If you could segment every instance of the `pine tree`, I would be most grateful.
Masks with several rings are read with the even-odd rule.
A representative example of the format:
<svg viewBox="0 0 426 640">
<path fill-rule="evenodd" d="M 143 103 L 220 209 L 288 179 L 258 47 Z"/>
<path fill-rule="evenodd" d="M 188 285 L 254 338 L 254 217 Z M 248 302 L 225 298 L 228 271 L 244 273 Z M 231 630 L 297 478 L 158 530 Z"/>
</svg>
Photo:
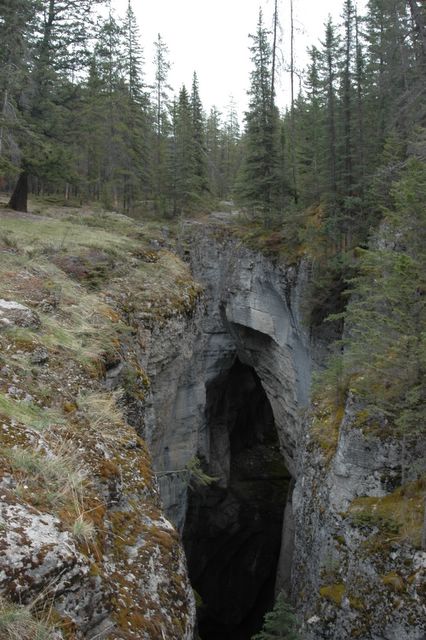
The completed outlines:
<svg viewBox="0 0 426 640">
<path fill-rule="evenodd" d="M 76 72 L 84 68 L 88 58 L 89 27 L 91 23 L 93 6 L 99 3 L 88 0 L 41 0 L 35 5 L 34 30 L 30 37 L 32 56 L 30 70 L 30 85 L 32 90 L 18 104 L 24 124 L 17 137 L 17 143 L 21 156 L 19 177 L 9 203 L 11 208 L 26 210 L 27 206 L 28 181 L 30 176 L 52 183 L 63 182 L 73 171 L 72 145 L 68 145 L 66 121 L 66 111 L 73 108 L 73 84 Z"/>
<path fill-rule="evenodd" d="M 223 190 L 226 197 L 233 196 L 233 192 L 238 174 L 240 169 L 242 157 L 242 153 L 240 141 L 241 137 L 240 126 L 236 106 L 233 97 L 231 97 L 226 113 L 223 131 L 223 177 L 224 183 Z"/>
<path fill-rule="evenodd" d="M 122 126 L 122 133 L 123 141 L 126 151 L 122 169 L 122 193 L 123 209 L 127 212 L 131 210 L 137 198 L 152 191 L 150 146 L 152 146 L 150 107 L 148 94 L 144 84 L 144 61 L 139 28 L 130 1 L 129 0 L 123 27 L 123 39 L 124 61 L 123 70 L 127 91 L 123 99 Z"/>
<path fill-rule="evenodd" d="M 298 103 L 296 120 L 298 147 L 297 152 L 298 173 L 300 180 L 301 205 L 308 206 L 319 203 L 325 187 L 324 180 L 324 165 L 326 153 L 324 151 L 324 142 L 323 101 L 321 93 L 321 85 L 319 75 L 319 50 L 313 46 L 309 51 L 310 61 L 306 75 L 306 99 L 300 98 Z"/>
<path fill-rule="evenodd" d="M 202 196 L 207 190 L 206 148 L 205 141 L 205 127 L 203 110 L 199 92 L 199 87 L 197 75 L 194 71 L 190 101 L 192 120 L 192 145 L 193 167 L 193 193 Z"/>
<path fill-rule="evenodd" d="M 17 141 L 20 131 L 25 125 L 20 112 L 19 106 L 25 87 L 28 83 L 31 55 L 30 35 L 34 17 L 34 3 L 29 0 L 4 0 L 1 11 L 0 30 L 0 66 L 1 70 L 0 79 L 0 173 L 15 173 L 19 167 L 20 155 Z"/>
<path fill-rule="evenodd" d="M 278 116 L 271 91 L 271 49 L 268 30 L 264 27 L 262 11 L 260 9 L 256 33 L 251 35 L 252 45 L 250 49 L 252 56 L 253 69 L 251 73 L 251 86 L 249 92 L 249 108 L 245 115 L 246 120 L 245 145 L 245 155 L 238 187 L 240 200 L 254 212 L 260 214 L 264 221 L 269 223 L 281 209 L 281 201 L 278 150 Z"/>
<path fill-rule="evenodd" d="M 360 262 L 360 272 L 352 281 L 352 296 L 348 308 L 345 321 L 349 329 L 344 356 L 344 364 L 347 373 L 352 379 L 351 387 L 365 400 L 367 408 L 373 416 L 380 415 L 387 418 L 396 433 L 413 434 L 421 430 L 425 420 L 426 358 L 426 343 L 424 331 L 426 320 L 426 307 L 422 294 L 426 286 L 426 217 L 424 203 L 426 196 L 426 164 L 419 159 L 411 158 L 407 163 L 402 175 L 392 187 L 393 207 L 386 212 L 385 236 L 379 245 L 363 252 Z"/>
<path fill-rule="evenodd" d="M 342 71 L 341 88 L 343 147 L 343 157 L 342 168 L 343 174 L 342 185 L 345 195 L 351 196 L 353 192 L 353 150 L 352 131 L 353 109 L 353 77 L 352 62 L 355 57 L 354 52 L 354 18 L 355 12 L 352 0 L 345 0 L 343 13 L 344 29 L 343 67 Z"/>
<path fill-rule="evenodd" d="M 155 48 L 154 64 L 155 70 L 155 83 L 153 89 L 154 108 L 155 114 L 154 120 L 155 134 L 155 147 L 153 155 L 154 190 L 157 210 L 163 214 L 167 208 L 168 193 L 170 196 L 171 180 L 171 176 L 169 172 L 170 166 L 170 153 L 174 153 L 170 147 L 171 141 L 169 137 L 171 132 L 170 113 L 170 100 L 169 93 L 171 89 L 168 83 L 168 75 L 170 68 L 170 64 L 168 58 L 168 49 L 159 33 L 158 38 L 154 44 Z"/>
<path fill-rule="evenodd" d="M 224 140 L 221 122 L 221 115 L 216 107 L 212 107 L 206 122 L 206 153 L 207 161 L 208 181 L 212 194 L 217 197 L 222 199 L 225 197 L 224 184 L 224 161 L 225 157 Z"/>
<path fill-rule="evenodd" d="M 324 193 L 330 202 L 334 207 L 337 199 L 337 145 L 336 116 L 337 66 L 339 41 L 333 24 L 330 17 L 326 25 L 324 42 L 320 54 L 320 64 L 319 68 L 320 78 L 325 96 L 326 128 L 325 126 L 327 145 L 327 182 L 325 186 Z"/>
<path fill-rule="evenodd" d="M 174 205 L 174 215 L 179 214 L 183 210 L 188 208 L 193 200 L 194 192 L 194 175 L 195 173 L 193 151 L 193 129 L 192 129 L 193 117 L 189 94 L 184 84 L 179 93 L 179 95 L 173 115 L 174 145 L 173 167 L 174 183 L 174 193 L 173 197 Z"/>
<path fill-rule="evenodd" d="M 286 601 L 282 593 L 278 595 L 273 610 L 265 615 L 264 623 L 262 631 L 254 636 L 251 640 L 299 640 L 300 637 L 297 630 L 298 627 L 297 622 L 291 607 Z"/>
</svg>

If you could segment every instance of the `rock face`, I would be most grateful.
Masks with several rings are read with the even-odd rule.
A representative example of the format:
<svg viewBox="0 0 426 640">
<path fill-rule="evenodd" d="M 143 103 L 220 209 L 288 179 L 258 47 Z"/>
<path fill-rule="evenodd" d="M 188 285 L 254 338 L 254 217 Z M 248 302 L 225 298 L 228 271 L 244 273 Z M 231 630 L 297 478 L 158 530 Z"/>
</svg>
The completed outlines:
<svg viewBox="0 0 426 640">
<path fill-rule="evenodd" d="M 205 601 L 199 616 L 202 640 L 246 640 L 260 627 L 262 615 L 272 604 L 274 588 L 285 591 L 297 608 L 306 640 L 424 640 L 424 554 L 421 550 L 425 484 L 419 477 L 425 453 L 421 442 L 396 441 L 383 425 L 369 425 L 360 420 L 362 409 L 351 396 L 333 415 L 329 407 L 310 405 L 311 370 L 320 365 L 327 343 L 309 335 L 300 313 L 308 279 L 307 265 L 284 267 L 223 236 L 223 229 L 192 224 L 187 228 L 191 246 L 188 255 L 194 276 L 204 287 L 204 295 L 181 260 L 167 249 L 141 250 L 141 229 L 120 218 L 116 229 L 131 225 L 118 245 L 115 232 L 108 240 L 121 257 L 119 270 L 82 248 L 85 268 L 81 273 L 76 260 L 56 260 L 53 267 L 43 247 L 38 269 L 12 265 L 0 285 L 0 610 L 5 600 L 28 608 L 44 599 L 54 614 L 55 638 L 98 639 L 193 640 L 196 636 L 194 600 L 182 542 L 170 520 L 183 535 L 192 581 Z M 78 280 L 80 275 L 85 284 L 93 261 L 89 293 Z M 61 283 L 51 295 L 55 277 Z M 158 484 L 166 513 L 159 502 Z"/>
<path fill-rule="evenodd" d="M 192 244 L 191 263 L 195 277 L 205 288 L 204 305 L 190 322 L 175 321 L 151 341 L 151 350 L 145 365 L 151 381 L 151 402 L 145 416 L 145 436 L 152 453 L 167 514 L 182 532 L 188 505 L 188 465 L 195 456 L 201 460 L 208 475 L 217 479 L 212 488 L 191 490 L 188 522 L 184 535 L 194 586 L 212 603 L 214 591 L 222 591 L 223 601 L 234 603 L 230 612 L 223 603 L 215 602 L 200 631 L 203 638 L 247 638 L 258 629 L 264 613 L 271 605 L 277 570 L 283 516 L 288 490 L 288 477 L 296 477 L 298 455 L 303 426 L 301 409 L 308 407 L 311 369 L 311 353 L 308 336 L 301 319 L 299 302 L 306 276 L 304 269 L 278 267 L 234 242 L 216 243 L 199 232 Z M 291 530 L 292 510 L 290 501 L 286 510 L 285 539 L 279 564 L 281 582 L 288 585 L 293 545 Z M 264 398 L 263 415 L 258 419 L 250 397 L 254 390 L 243 393 L 245 375 L 257 381 Z M 272 466 L 284 480 L 274 495 L 275 513 L 265 506 L 265 489 L 270 496 L 275 474 Z M 263 438 L 257 425 L 269 421 L 276 440 L 261 453 Z M 254 488 L 253 477 L 242 462 L 249 459 L 262 461 L 254 474 L 259 482 Z M 254 442 L 238 443 L 239 428 Z M 256 567 L 243 567 L 250 556 L 259 558 Z M 270 460 L 270 471 L 265 474 L 268 459 L 276 448 L 278 460 Z M 232 580 L 226 579 L 226 567 L 231 564 L 232 575 L 241 574 Z M 209 626 L 209 616 L 223 623 L 214 629 Z M 237 424 L 246 409 L 249 415 L 242 428 Z M 270 534 L 262 540 L 256 523 Z M 239 376 L 232 373 L 236 366 L 240 368 Z M 229 554 L 233 555 L 236 565 L 232 566 Z M 212 540 L 210 531 L 216 531 L 216 539 Z M 219 586 L 228 583 L 229 592 Z"/>
<path fill-rule="evenodd" d="M 308 336 L 300 316 L 299 301 L 305 277 L 303 270 L 274 268 L 267 259 L 231 242 L 223 245 L 203 237 L 203 231 L 193 239 L 194 250 L 191 257 L 194 276 L 205 286 L 205 306 L 191 322 L 177 321 L 168 325 L 168 329 L 153 337 L 149 356 L 146 361 L 148 374 L 152 381 L 151 402 L 146 414 L 146 436 L 158 471 L 162 497 L 170 517 L 182 528 L 186 507 L 186 482 L 178 477 L 195 454 L 211 462 L 211 434 L 205 419 L 206 389 L 213 380 L 230 369 L 236 359 L 253 368 L 260 380 L 272 409 L 285 462 L 290 474 L 295 474 L 297 444 L 301 434 L 301 409 L 308 407 L 311 369 L 311 355 Z"/>
<path fill-rule="evenodd" d="M 168 249 L 155 230 L 123 216 L 82 212 L 75 218 L 69 210 L 49 216 L 31 216 L 20 226 L 13 217 L 0 211 L 2 231 L 12 232 L 15 250 L 1 254 L 0 267 L 0 637 L 4 640 L 20 637 L 78 640 L 192 640 L 195 626 L 195 604 L 182 543 L 174 527 L 164 514 L 148 448 L 135 429 L 142 431 L 140 419 L 149 380 L 140 364 L 149 350 L 152 328 L 166 323 L 177 324 L 192 315 L 200 291 L 183 261 Z M 31 228 L 31 261 L 28 257 L 28 224 Z"/>
<path fill-rule="evenodd" d="M 312 434 L 311 420 L 305 415 L 310 403 L 311 370 L 320 365 L 326 344 L 310 338 L 302 318 L 301 308 L 309 275 L 303 263 L 299 268 L 280 266 L 240 245 L 236 240 L 215 239 L 215 233 L 192 227 L 190 259 L 195 278 L 204 285 L 204 304 L 190 321 L 176 318 L 164 331 L 154 335 L 145 364 L 152 382 L 151 395 L 145 417 L 146 436 L 152 453 L 167 514 L 184 533 L 189 560 L 195 584 L 210 563 L 201 539 L 206 536 L 206 527 L 217 531 L 219 539 L 225 529 L 238 532 L 241 522 L 235 514 L 251 508 L 256 512 L 255 502 L 234 504 L 233 480 L 241 473 L 233 442 L 234 424 L 226 411 L 212 411 L 212 390 L 226 380 L 231 385 L 229 375 L 236 362 L 248 368 L 259 381 L 269 405 L 284 463 L 293 479 L 287 497 L 279 507 L 284 508 L 280 559 L 277 568 L 277 589 L 284 589 L 297 607 L 306 638 L 343 640 L 352 636 L 369 640 L 420 640 L 424 638 L 424 614 L 421 582 L 425 556 L 418 548 L 419 519 L 423 518 L 422 486 L 416 483 L 424 451 L 408 443 L 403 453 L 399 442 L 372 435 L 355 424 L 358 410 L 350 398 L 344 411 L 339 438 L 334 449 L 327 456 Z M 396 488 L 401 483 L 401 459 L 412 471 L 405 470 L 407 517 L 413 519 L 412 532 L 383 514 L 388 503 L 379 500 L 395 501 L 395 509 L 402 510 L 404 498 Z M 213 489 L 188 492 L 189 466 L 195 455 L 200 459 L 207 474 L 217 479 Z M 228 638 L 226 630 L 206 631 L 206 638 Z M 226 394 L 218 394 L 216 404 L 227 403 Z M 212 558 L 227 556 L 217 549 Z M 247 429 L 256 431 L 255 419 Z M 229 537 L 222 547 L 233 546 Z M 189 497 L 189 517 L 184 529 Z M 254 602 L 261 591 L 247 599 Z"/>
<path fill-rule="evenodd" d="M 323 454 L 313 445 L 309 431 L 300 467 L 301 476 L 293 493 L 293 508 L 296 534 L 293 570 L 293 597 L 304 614 L 306 639 L 329 638 L 340 640 L 350 637 L 387 640 L 424 640 L 426 629 L 424 589 L 426 553 L 419 548 L 423 519 L 425 485 L 422 480 L 416 480 L 424 464 L 424 442 L 406 445 L 391 438 L 366 433 L 357 425 L 358 405 L 350 397 L 346 404 L 335 454 L 330 462 L 325 462 Z M 401 483 L 401 471 L 405 474 L 403 490 L 397 488 Z M 400 465 L 404 459 L 410 463 L 404 472 Z"/>
</svg>

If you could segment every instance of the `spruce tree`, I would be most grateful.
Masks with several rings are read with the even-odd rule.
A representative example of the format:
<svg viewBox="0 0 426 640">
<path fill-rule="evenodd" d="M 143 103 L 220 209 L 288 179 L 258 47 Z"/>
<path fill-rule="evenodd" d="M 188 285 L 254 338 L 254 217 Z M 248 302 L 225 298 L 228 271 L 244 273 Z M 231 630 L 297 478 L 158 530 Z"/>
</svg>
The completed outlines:
<svg viewBox="0 0 426 640">
<path fill-rule="evenodd" d="M 29 177 L 52 184 L 63 182 L 72 175 L 74 160 L 72 156 L 73 147 L 67 137 L 67 110 L 73 108 L 75 74 L 84 68 L 88 60 L 89 28 L 92 23 L 94 5 L 99 4 L 101 0 L 41 0 L 35 5 L 34 28 L 29 40 L 31 46 L 30 82 L 32 91 L 27 93 L 18 104 L 23 124 L 17 136 L 17 143 L 20 153 L 20 173 L 9 204 L 14 209 L 26 210 Z"/>
<path fill-rule="evenodd" d="M 123 141 L 126 150 L 122 169 L 122 193 L 123 209 L 127 212 L 131 210 L 136 200 L 142 196 L 146 196 L 152 191 L 151 158 L 150 147 L 152 147 L 151 124 L 151 118 L 148 91 L 144 84 L 144 59 L 140 31 L 132 8 L 131 1 L 129 0 L 123 26 L 123 41 L 122 46 L 124 54 L 123 74 L 127 90 L 123 99 L 122 124 L 121 128 Z"/>
<path fill-rule="evenodd" d="M 235 102 L 231 95 L 229 104 L 227 108 L 223 130 L 223 176 L 224 184 L 223 189 L 225 197 L 233 197 L 233 193 L 237 176 L 239 172 L 242 158 L 241 139 L 241 133 L 237 110 Z"/>
<path fill-rule="evenodd" d="M 262 11 L 260 9 L 256 33 L 250 36 L 252 43 L 250 48 L 253 67 L 251 74 L 251 84 L 249 92 L 249 107 L 246 113 L 245 154 L 238 188 L 240 200 L 254 213 L 259 215 L 265 222 L 270 223 L 280 211 L 281 201 L 278 150 L 278 116 L 272 92 L 271 75 L 272 52 L 269 40 L 269 31 L 264 27 Z"/>
<path fill-rule="evenodd" d="M 426 360 L 426 343 L 424 329 L 426 322 L 426 306 L 421 293 L 426 288 L 426 216 L 424 204 L 426 196 L 426 164 L 421 159 L 411 158 L 407 163 L 400 178 L 394 184 L 392 189 L 393 207 L 386 211 L 386 224 L 383 229 L 381 243 L 362 253 L 358 274 L 351 282 L 352 295 L 345 317 L 349 330 L 343 359 L 346 373 L 352 379 L 351 388 L 363 398 L 371 415 L 386 417 L 396 434 L 415 434 L 422 430 L 425 418 Z"/>
<path fill-rule="evenodd" d="M 203 110 L 199 92 L 199 85 L 196 71 L 193 75 L 190 103 L 192 120 L 192 139 L 193 173 L 193 193 L 201 197 L 208 189 L 207 180 L 206 153 L 205 134 L 205 126 Z"/>
<path fill-rule="evenodd" d="M 159 213 L 165 213 L 168 208 L 168 202 L 170 198 L 172 177 L 170 171 L 170 160 L 173 155 L 173 136 L 171 136 L 170 107 L 171 109 L 170 92 L 171 88 L 168 82 L 168 76 L 170 69 L 170 64 L 168 58 L 168 48 L 159 33 L 157 39 L 154 44 L 155 48 L 154 62 L 155 82 L 153 87 L 155 140 L 153 154 L 154 194 L 156 207 Z"/>
<path fill-rule="evenodd" d="M 338 186 L 337 134 L 336 114 L 337 104 L 337 73 L 338 53 L 339 39 L 331 18 L 329 18 L 325 29 L 325 36 L 320 55 L 320 67 L 319 65 L 320 78 L 325 96 L 326 127 L 325 125 L 327 145 L 327 182 L 325 186 L 325 192 L 332 206 L 335 206 L 337 198 Z"/>
<path fill-rule="evenodd" d="M 17 142 L 20 134 L 25 125 L 20 109 L 20 102 L 28 82 L 31 63 L 31 44 L 30 39 L 35 11 L 34 3 L 29 0 L 4 0 L 2 4 L 0 26 L 0 172 L 8 174 L 14 174 L 19 170 L 20 152 Z"/>
<path fill-rule="evenodd" d="M 194 192 L 194 177 L 195 173 L 194 168 L 193 145 L 193 130 L 192 126 L 193 120 L 190 97 L 184 84 L 180 90 L 178 99 L 173 114 L 173 128 L 174 132 L 173 155 L 174 192 L 173 196 L 174 206 L 174 214 L 176 215 L 187 209 L 193 200 Z"/>
<path fill-rule="evenodd" d="M 297 631 L 298 627 L 296 619 L 291 606 L 286 601 L 282 592 L 277 598 L 273 610 L 265 615 L 264 624 L 261 632 L 253 636 L 252 640 L 299 640 L 300 636 Z"/>
<path fill-rule="evenodd" d="M 224 139 L 221 122 L 221 115 L 216 107 L 212 107 L 206 122 L 206 152 L 207 162 L 208 182 L 210 186 L 211 194 L 222 199 L 225 197 L 224 184 L 224 162 L 225 156 Z"/>
</svg>

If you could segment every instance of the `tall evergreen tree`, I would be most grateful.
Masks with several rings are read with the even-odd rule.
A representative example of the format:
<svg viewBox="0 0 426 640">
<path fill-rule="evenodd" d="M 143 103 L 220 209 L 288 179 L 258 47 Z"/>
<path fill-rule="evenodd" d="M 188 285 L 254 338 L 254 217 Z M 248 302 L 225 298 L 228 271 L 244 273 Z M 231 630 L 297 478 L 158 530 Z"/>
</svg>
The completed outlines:
<svg viewBox="0 0 426 640">
<path fill-rule="evenodd" d="M 199 87 L 197 75 L 194 71 L 190 101 L 192 120 L 192 150 L 194 171 L 193 180 L 193 186 L 194 192 L 200 195 L 207 191 L 206 147 L 205 142 L 205 127 L 203 110 L 199 92 Z"/>
<path fill-rule="evenodd" d="M 21 131 L 18 141 L 21 157 L 19 177 L 9 205 L 14 209 L 26 210 L 29 176 L 36 176 L 50 180 L 64 180 L 65 176 L 71 173 L 72 160 L 67 152 L 66 127 L 64 123 L 66 110 L 72 106 L 72 84 L 75 72 L 82 69 L 88 60 L 89 27 L 92 21 L 93 5 L 99 4 L 103 0 L 41 0 L 36 6 L 36 11 L 32 41 L 32 58 L 30 80 L 30 90 L 19 104 L 20 111 L 27 124 Z"/>
<path fill-rule="evenodd" d="M 252 43 L 250 48 L 253 67 L 251 74 L 251 84 L 249 92 L 249 107 L 246 113 L 245 154 L 239 184 L 239 196 L 242 202 L 253 211 L 259 213 L 268 223 L 280 211 L 281 201 L 278 153 L 278 116 L 272 95 L 271 74 L 271 47 L 269 41 L 269 31 L 264 27 L 262 11 L 260 9 L 256 33 L 250 36 Z"/>
<path fill-rule="evenodd" d="M 155 148 L 153 156 L 154 188 L 157 209 L 163 212 L 166 207 L 167 193 L 170 189 L 170 183 L 171 177 L 168 171 L 170 168 L 170 153 L 174 153 L 170 146 L 171 141 L 169 138 L 171 132 L 170 113 L 170 98 L 169 93 L 171 88 L 168 82 L 168 76 L 170 69 L 170 64 L 168 58 L 168 48 L 159 33 L 157 39 L 154 44 L 155 48 L 154 62 L 155 72 L 155 81 L 153 89 L 154 109 L 155 115 L 154 119 L 155 135 Z"/>
<path fill-rule="evenodd" d="M 176 107 L 173 114 L 174 144 L 173 173 L 175 177 L 174 182 L 174 214 L 176 215 L 189 206 L 193 198 L 194 188 L 194 168 L 193 145 L 193 129 L 192 131 L 193 118 L 189 94 L 184 84 L 180 90 Z"/>
<path fill-rule="evenodd" d="M 206 151 L 207 163 L 208 181 L 212 194 L 217 197 L 221 198 L 225 198 L 224 183 L 224 161 L 225 157 L 224 140 L 221 123 L 221 115 L 216 107 L 212 107 L 206 122 Z"/>
<path fill-rule="evenodd" d="M 122 135 L 126 150 L 122 171 L 122 197 L 124 210 L 129 211 L 138 197 L 144 194 L 148 195 L 152 188 L 150 146 L 152 146 L 150 105 L 147 90 L 144 84 L 144 62 L 140 31 L 130 1 L 129 0 L 123 27 L 124 73 L 127 89 L 122 116 Z"/>
<path fill-rule="evenodd" d="M 299 640 L 300 636 L 298 632 L 298 627 L 296 618 L 291 607 L 286 601 L 282 593 L 277 597 L 273 611 L 266 614 L 262 631 L 254 636 L 252 640 Z"/>
<path fill-rule="evenodd" d="M 23 123 L 20 111 L 20 104 L 25 87 L 28 83 L 31 59 L 31 52 L 30 37 L 35 11 L 34 3 L 29 0 L 3 0 L 0 16 L 0 123 L 0 172 L 15 172 L 20 163 L 20 152 L 16 141 Z"/>
<path fill-rule="evenodd" d="M 240 127 L 236 105 L 232 96 L 227 109 L 223 130 L 223 172 L 224 186 L 223 190 L 226 197 L 233 196 L 233 192 L 237 177 L 240 168 L 242 157 L 242 153 L 240 141 L 241 137 Z"/>
<path fill-rule="evenodd" d="M 326 127 L 326 134 L 328 153 L 327 181 L 326 190 L 327 195 L 331 203 L 335 203 L 337 199 L 337 186 L 338 182 L 337 173 L 337 133 L 336 129 L 337 87 L 337 69 L 339 40 L 334 26 L 330 17 L 326 23 L 325 36 L 320 55 L 320 77 L 325 95 Z"/>
<path fill-rule="evenodd" d="M 300 182 L 301 203 L 305 206 L 313 204 L 319 204 L 325 186 L 324 181 L 324 167 L 326 152 L 324 151 L 323 112 L 324 101 L 322 95 L 319 73 L 319 50 L 313 46 L 309 51 L 310 60 L 306 75 L 306 95 L 305 99 L 300 98 L 298 105 L 296 122 L 297 130 L 297 149 L 298 171 Z"/>
</svg>

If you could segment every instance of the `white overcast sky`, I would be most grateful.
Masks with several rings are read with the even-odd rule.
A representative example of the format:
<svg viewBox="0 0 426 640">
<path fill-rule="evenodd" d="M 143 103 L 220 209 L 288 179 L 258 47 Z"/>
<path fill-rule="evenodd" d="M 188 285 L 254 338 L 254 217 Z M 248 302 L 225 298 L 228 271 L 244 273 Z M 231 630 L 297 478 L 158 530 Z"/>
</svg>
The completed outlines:
<svg viewBox="0 0 426 640">
<path fill-rule="evenodd" d="M 265 25 L 272 25 L 273 0 L 169 0 L 131 0 L 140 27 L 145 57 L 146 80 L 152 83 L 153 71 L 153 43 L 159 32 L 169 48 L 169 56 L 172 67 L 169 78 L 175 93 L 183 83 L 189 88 L 191 84 L 193 71 L 197 71 L 202 102 L 207 111 L 213 104 L 223 111 L 233 95 L 241 115 L 246 107 L 250 68 L 249 41 L 248 34 L 255 32 L 260 3 L 264 12 Z M 328 14 L 332 15 L 335 22 L 339 22 L 343 0 L 294 0 L 296 53 L 296 65 L 302 67 L 307 63 L 306 48 L 322 38 Z M 279 0 L 285 63 L 289 64 L 290 0 Z M 289 102 L 288 74 L 283 73 L 281 85 L 278 89 L 278 106 L 283 107 Z M 126 10 L 128 0 L 113 0 L 113 6 L 120 15 Z M 361 9 L 365 4 L 364 0 L 359 0 L 358 4 Z"/>
</svg>

